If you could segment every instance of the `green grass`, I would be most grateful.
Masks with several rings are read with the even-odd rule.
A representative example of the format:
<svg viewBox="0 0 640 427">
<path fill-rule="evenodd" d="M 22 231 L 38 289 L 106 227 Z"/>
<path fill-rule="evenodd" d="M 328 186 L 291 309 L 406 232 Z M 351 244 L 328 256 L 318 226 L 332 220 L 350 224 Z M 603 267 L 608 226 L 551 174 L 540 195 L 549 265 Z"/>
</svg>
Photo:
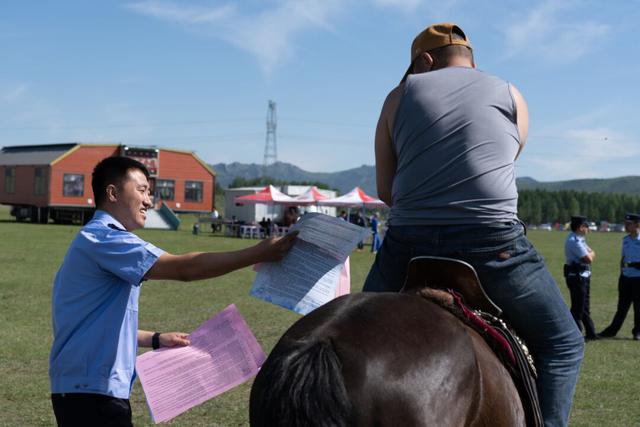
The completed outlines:
<svg viewBox="0 0 640 427">
<path fill-rule="evenodd" d="M 0 321 L 3 327 L 0 331 L 0 376 L 2 383 L 0 390 L 0 426 L 52 426 L 54 422 L 49 400 L 48 355 L 51 343 L 50 309 L 51 283 L 69 244 L 78 230 L 78 226 L 39 225 L 12 222 L 6 207 L 0 207 Z M 152 330 L 170 331 L 179 330 L 188 332 L 231 303 L 235 303 L 266 352 L 270 350 L 287 327 L 300 317 L 294 313 L 256 300 L 247 296 L 255 273 L 247 268 L 221 278 L 185 284 L 174 282 L 145 282 L 140 301 L 140 327 Z M 631 312 L 618 339 L 588 343 L 571 419 L 571 426 L 625 426 L 640 425 L 640 408 L 636 401 L 640 395 L 640 373 L 637 366 L 640 355 L 640 343 L 629 340 L 632 323 Z M 589 243 L 597 253 L 592 282 L 592 315 L 599 331 L 612 319 L 617 299 L 616 285 L 622 233 L 594 234 L 588 236 Z M 167 424 L 174 426 L 232 426 L 247 425 L 250 381 L 180 416 Z M 195 218 L 183 215 L 183 224 L 178 232 L 142 230 L 139 234 L 145 239 L 168 251 L 176 253 L 207 250 L 220 251 L 239 249 L 256 242 L 221 237 L 205 232 L 195 237 L 190 231 Z M 562 253 L 565 233 L 551 232 L 531 232 L 529 236 L 546 260 L 564 295 L 568 298 L 566 287 L 561 279 Z M 355 252 L 351 258 L 353 289 L 359 289 L 374 258 L 367 252 Z M 144 397 L 138 382 L 132 396 L 135 426 L 152 425 Z"/>
</svg>

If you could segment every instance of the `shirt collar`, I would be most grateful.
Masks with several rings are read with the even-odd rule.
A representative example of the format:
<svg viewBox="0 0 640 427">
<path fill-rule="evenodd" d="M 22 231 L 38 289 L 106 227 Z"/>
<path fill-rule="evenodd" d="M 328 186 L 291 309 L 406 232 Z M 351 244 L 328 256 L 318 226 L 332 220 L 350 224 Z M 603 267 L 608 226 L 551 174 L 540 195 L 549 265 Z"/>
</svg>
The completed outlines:
<svg viewBox="0 0 640 427">
<path fill-rule="evenodd" d="M 93 220 L 97 221 L 105 225 L 110 228 L 116 229 L 122 231 L 127 231 L 125 227 L 121 223 L 108 213 L 105 211 L 99 209 L 96 210 L 94 215 Z"/>
</svg>

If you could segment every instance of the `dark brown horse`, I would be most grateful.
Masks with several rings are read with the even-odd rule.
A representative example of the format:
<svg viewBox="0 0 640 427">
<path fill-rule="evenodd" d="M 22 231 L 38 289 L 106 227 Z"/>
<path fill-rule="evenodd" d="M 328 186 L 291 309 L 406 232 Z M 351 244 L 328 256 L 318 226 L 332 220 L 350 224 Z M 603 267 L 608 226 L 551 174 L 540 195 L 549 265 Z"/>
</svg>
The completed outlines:
<svg viewBox="0 0 640 427">
<path fill-rule="evenodd" d="M 525 415 L 517 390 L 508 372 L 481 336 L 449 312 L 433 302 L 416 295 L 388 293 L 361 293 L 341 297 L 319 308 L 296 322 L 283 336 L 272 351 L 253 384 L 250 401 L 250 420 L 252 426 L 435 426 L 471 426 L 516 427 L 525 425 Z"/>
</svg>

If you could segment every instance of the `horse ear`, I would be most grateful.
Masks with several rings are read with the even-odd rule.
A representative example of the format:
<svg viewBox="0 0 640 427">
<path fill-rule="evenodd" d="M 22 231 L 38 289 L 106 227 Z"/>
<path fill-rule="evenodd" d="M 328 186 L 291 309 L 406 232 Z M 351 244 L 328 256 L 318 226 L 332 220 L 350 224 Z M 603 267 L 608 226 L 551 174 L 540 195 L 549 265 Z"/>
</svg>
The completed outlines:
<svg viewBox="0 0 640 427">
<path fill-rule="evenodd" d="M 463 261 L 450 258 L 426 256 L 412 258 L 409 264 L 406 281 L 400 293 L 418 294 L 425 287 L 447 290 L 452 289 L 461 294 L 465 303 L 472 308 L 481 310 L 498 317 L 502 311 L 486 294 L 474 269 L 471 265 Z"/>
</svg>

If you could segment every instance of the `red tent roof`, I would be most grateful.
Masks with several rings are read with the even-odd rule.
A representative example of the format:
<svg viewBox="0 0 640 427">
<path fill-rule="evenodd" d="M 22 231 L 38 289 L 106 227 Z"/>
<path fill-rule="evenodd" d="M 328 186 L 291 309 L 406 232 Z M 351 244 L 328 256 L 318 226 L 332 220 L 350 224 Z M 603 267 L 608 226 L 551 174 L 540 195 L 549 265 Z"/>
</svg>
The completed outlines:
<svg viewBox="0 0 640 427">
<path fill-rule="evenodd" d="M 240 204 L 256 204 L 260 203 L 267 204 L 296 204 L 297 202 L 291 197 L 281 192 L 271 185 L 269 185 L 257 193 L 234 197 L 234 202 Z"/>
<path fill-rule="evenodd" d="M 328 199 L 328 196 L 321 194 L 318 190 L 316 186 L 312 186 L 303 193 L 293 198 L 301 205 L 310 204 L 315 204 L 321 200 Z"/>
<path fill-rule="evenodd" d="M 332 206 L 364 206 L 368 208 L 383 208 L 387 205 L 381 200 L 368 195 L 364 191 L 358 187 L 355 187 L 354 189 L 342 196 L 334 198 L 321 200 L 317 204 Z"/>
</svg>

